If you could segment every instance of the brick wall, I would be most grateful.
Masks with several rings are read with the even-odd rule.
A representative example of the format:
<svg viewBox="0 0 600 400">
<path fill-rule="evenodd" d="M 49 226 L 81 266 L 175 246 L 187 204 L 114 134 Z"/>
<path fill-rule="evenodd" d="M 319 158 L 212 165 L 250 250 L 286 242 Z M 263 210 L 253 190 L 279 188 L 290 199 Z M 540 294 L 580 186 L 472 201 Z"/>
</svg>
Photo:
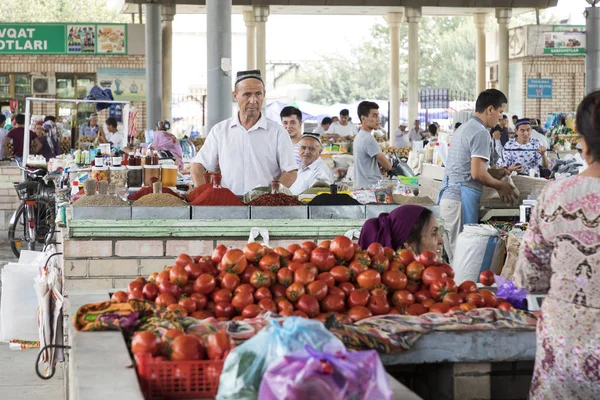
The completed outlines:
<svg viewBox="0 0 600 400">
<path fill-rule="evenodd" d="M 585 57 L 528 57 L 523 60 L 523 110 L 524 116 L 531 118 L 538 118 L 543 122 L 550 112 L 564 112 L 575 111 L 578 105 L 584 97 L 585 93 Z M 553 94 L 552 99 L 531 99 L 527 98 L 527 80 L 536 78 L 553 79 Z"/>
<path fill-rule="evenodd" d="M 6 236 L 11 216 L 18 207 L 20 203 L 19 199 L 15 190 L 13 182 L 21 181 L 21 175 L 20 171 L 15 164 L 7 161 L 2 161 L 0 164 L 0 234 Z"/>
<path fill-rule="evenodd" d="M 96 74 L 98 68 L 145 68 L 145 57 L 142 55 L 105 55 L 99 56 L 83 55 L 79 56 L 57 55 L 5 55 L 0 58 L 0 73 L 30 73 L 34 72 L 62 74 L 84 73 L 89 74 Z M 42 103 L 36 102 L 32 104 L 32 114 L 37 115 L 56 115 L 56 103 Z M 139 112 L 136 122 L 139 131 L 144 131 L 146 122 L 146 109 L 145 102 L 134 102 L 131 104 L 139 110 Z M 101 122 L 106 115 L 102 114 L 100 118 Z M 54 97 L 52 96 L 36 96 L 39 97 Z"/>
</svg>

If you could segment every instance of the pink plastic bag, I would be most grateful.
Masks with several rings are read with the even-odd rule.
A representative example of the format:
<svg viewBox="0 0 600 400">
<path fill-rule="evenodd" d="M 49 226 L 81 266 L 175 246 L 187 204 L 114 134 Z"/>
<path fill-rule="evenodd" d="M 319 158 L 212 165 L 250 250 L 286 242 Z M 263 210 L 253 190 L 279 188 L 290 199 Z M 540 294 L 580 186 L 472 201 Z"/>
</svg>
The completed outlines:
<svg viewBox="0 0 600 400">
<path fill-rule="evenodd" d="M 304 350 L 291 353 L 278 362 L 269 366 L 264 376 L 260 387 L 258 399 L 263 400 L 298 399 L 309 400 L 343 400 L 376 399 L 381 400 L 392 399 L 393 395 L 388 378 L 377 352 L 373 350 L 356 352 L 320 353 L 307 344 Z"/>
</svg>

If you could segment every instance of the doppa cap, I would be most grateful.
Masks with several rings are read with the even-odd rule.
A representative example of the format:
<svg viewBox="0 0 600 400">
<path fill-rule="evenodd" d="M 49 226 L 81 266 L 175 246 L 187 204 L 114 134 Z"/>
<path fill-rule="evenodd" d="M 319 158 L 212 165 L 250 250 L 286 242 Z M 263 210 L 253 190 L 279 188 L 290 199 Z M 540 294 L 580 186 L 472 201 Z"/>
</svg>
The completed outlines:
<svg viewBox="0 0 600 400">
<path fill-rule="evenodd" d="M 531 120 L 528 118 L 521 118 L 523 119 L 518 119 L 515 125 L 516 129 L 517 128 L 521 125 L 526 125 L 524 124 L 531 125 Z"/>
<path fill-rule="evenodd" d="M 237 85 L 240 82 L 246 79 L 255 79 L 259 80 L 264 83 L 261 74 L 260 70 L 249 70 L 245 71 L 241 71 L 237 72 L 235 84 Z"/>
</svg>

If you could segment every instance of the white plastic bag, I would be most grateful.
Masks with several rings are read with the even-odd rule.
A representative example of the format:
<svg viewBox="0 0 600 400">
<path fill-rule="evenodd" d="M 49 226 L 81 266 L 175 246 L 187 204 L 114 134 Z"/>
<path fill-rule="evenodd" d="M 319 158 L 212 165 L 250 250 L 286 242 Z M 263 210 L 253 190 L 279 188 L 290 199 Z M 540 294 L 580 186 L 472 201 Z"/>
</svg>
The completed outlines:
<svg viewBox="0 0 600 400">
<path fill-rule="evenodd" d="M 3 268 L 2 275 L 2 295 L 0 307 L 0 341 L 7 342 L 11 340 L 38 341 L 39 339 L 37 314 L 38 310 L 38 301 L 34 284 L 34 279 L 39 273 L 39 269 L 37 265 L 28 265 L 9 263 Z"/>
<path fill-rule="evenodd" d="M 501 234 L 496 228 L 488 225 L 465 225 L 463 232 L 459 234 L 456 245 L 453 263 L 453 267 L 455 274 L 455 282 L 458 285 L 467 280 L 478 282 L 480 272 L 488 269 L 498 274 L 499 264 L 498 258 L 501 247 L 504 243 L 500 238 Z"/>
</svg>

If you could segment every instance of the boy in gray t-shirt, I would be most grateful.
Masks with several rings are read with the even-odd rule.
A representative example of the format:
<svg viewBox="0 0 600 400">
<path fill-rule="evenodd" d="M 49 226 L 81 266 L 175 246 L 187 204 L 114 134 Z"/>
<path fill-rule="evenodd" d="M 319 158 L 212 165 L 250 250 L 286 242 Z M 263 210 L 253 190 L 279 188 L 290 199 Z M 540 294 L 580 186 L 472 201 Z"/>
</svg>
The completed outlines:
<svg viewBox="0 0 600 400">
<path fill-rule="evenodd" d="M 381 125 L 377 103 L 366 101 L 362 101 L 358 107 L 358 113 L 361 123 L 362 128 L 355 138 L 353 143 L 354 165 L 354 188 L 361 188 L 376 184 L 383 178 L 378 166 L 380 166 L 388 172 L 392 167 L 391 163 L 385 156 L 373 135 L 369 132 L 379 129 Z"/>
</svg>

